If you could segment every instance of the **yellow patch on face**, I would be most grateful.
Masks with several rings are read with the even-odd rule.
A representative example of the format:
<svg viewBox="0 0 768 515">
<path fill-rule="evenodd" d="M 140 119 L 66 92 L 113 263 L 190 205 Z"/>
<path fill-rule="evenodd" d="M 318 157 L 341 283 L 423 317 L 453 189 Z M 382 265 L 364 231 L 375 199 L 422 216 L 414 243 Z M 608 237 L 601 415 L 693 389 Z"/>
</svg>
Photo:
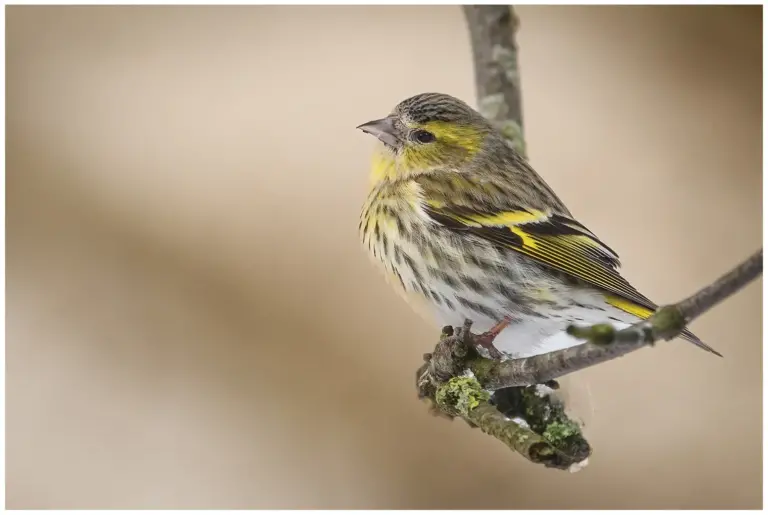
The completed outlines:
<svg viewBox="0 0 768 515">
<path fill-rule="evenodd" d="M 623 311 L 644 320 L 650 317 L 654 313 L 653 310 L 638 305 L 632 302 L 616 296 L 606 295 L 605 300 L 607 303 Z"/>
<path fill-rule="evenodd" d="M 421 128 L 435 135 L 438 142 L 450 143 L 464 149 L 470 156 L 475 154 L 481 148 L 483 140 L 483 133 L 475 127 L 466 125 L 440 121 L 434 121 L 424 124 Z"/>
<path fill-rule="evenodd" d="M 382 145 L 375 152 L 372 160 L 371 171 L 369 176 L 371 184 L 376 184 L 384 180 L 394 180 L 429 172 L 436 168 L 448 166 L 456 167 L 472 157 L 481 149 L 485 134 L 481 129 L 471 126 L 452 123 L 434 121 L 419 126 L 413 125 L 410 129 L 423 129 L 435 135 L 436 141 L 425 144 L 409 141 L 405 142 L 404 147 L 397 153 L 391 152 Z"/>
<path fill-rule="evenodd" d="M 371 165 L 371 171 L 369 177 L 371 184 L 375 184 L 386 179 L 394 179 L 397 175 L 394 155 L 383 148 L 378 148 L 374 153 Z"/>
<path fill-rule="evenodd" d="M 421 125 L 413 125 L 410 129 L 423 129 L 435 135 L 435 141 L 424 144 L 408 141 L 398 157 L 398 164 L 402 174 L 416 174 L 430 171 L 435 168 L 450 166 L 457 167 L 472 157 L 481 149 L 485 134 L 480 129 L 471 126 L 445 122 L 434 121 Z"/>
</svg>

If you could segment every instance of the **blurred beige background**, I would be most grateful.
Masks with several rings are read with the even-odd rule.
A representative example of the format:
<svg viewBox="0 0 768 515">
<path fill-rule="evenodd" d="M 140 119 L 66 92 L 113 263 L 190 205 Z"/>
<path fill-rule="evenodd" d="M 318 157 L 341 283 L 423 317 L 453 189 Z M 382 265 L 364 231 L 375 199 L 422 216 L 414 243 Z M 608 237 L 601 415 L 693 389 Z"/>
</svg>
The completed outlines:
<svg viewBox="0 0 768 515">
<path fill-rule="evenodd" d="M 587 432 L 595 449 L 589 468 L 575 475 L 535 467 L 468 426 L 430 417 L 415 395 L 413 373 L 437 336 L 386 286 L 359 247 L 356 230 L 373 140 L 353 128 L 412 94 L 433 89 L 474 100 L 470 52 L 460 7 L 15 7 L 7 8 L 7 506 L 19 508 L 759 508 L 761 501 L 761 283 L 754 284 L 694 324 L 694 331 L 726 355 L 721 361 L 678 340 L 578 374 L 590 388 L 594 410 Z M 622 255 L 625 275 L 656 301 L 669 303 L 695 291 L 761 246 L 761 8 L 557 7 L 519 7 L 522 81 L 526 131 L 532 162 L 583 221 Z"/>
</svg>

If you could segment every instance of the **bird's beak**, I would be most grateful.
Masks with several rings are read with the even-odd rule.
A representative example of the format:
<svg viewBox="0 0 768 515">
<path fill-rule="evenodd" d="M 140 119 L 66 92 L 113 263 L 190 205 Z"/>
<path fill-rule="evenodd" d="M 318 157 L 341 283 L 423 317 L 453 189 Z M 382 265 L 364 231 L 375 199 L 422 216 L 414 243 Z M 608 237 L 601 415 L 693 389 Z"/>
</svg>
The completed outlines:
<svg viewBox="0 0 768 515">
<path fill-rule="evenodd" d="M 364 132 L 374 136 L 384 143 L 392 147 L 397 147 L 401 143 L 397 135 L 397 130 L 395 126 L 395 120 L 390 117 L 371 121 L 356 127 Z"/>
</svg>

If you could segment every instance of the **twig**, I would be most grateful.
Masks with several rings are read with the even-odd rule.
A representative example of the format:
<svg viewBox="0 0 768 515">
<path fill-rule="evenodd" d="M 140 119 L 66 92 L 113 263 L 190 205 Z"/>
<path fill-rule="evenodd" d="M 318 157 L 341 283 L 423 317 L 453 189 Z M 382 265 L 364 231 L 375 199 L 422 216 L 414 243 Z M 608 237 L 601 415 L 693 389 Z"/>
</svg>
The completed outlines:
<svg viewBox="0 0 768 515">
<path fill-rule="evenodd" d="M 518 51 L 516 43 L 516 35 L 519 23 L 513 7 L 504 5 L 467 5 L 463 7 L 471 39 L 479 112 L 497 126 L 521 155 L 525 155 L 520 80 L 518 65 Z"/>
<path fill-rule="evenodd" d="M 679 303 L 678 307 L 687 324 L 720 302 L 737 292 L 762 274 L 763 268 L 763 252 L 762 248 L 747 260 L 720 278 L 709 286 L 702 289 L 695 294 Z M 661 336 L 668 339 L 668 336 Z"/>
</svg>

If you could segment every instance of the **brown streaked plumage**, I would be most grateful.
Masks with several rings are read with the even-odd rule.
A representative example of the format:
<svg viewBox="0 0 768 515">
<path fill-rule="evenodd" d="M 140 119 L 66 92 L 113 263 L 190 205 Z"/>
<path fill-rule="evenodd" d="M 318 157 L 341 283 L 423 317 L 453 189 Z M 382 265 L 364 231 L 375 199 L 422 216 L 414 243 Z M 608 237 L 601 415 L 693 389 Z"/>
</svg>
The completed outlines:
<svg viewBox="0 0 768 515">
<path fill-rule="evenodd" d="M 360 235 L 371 255 L 409 302 L 418 304 L 418 311 L 442 325 L 460 325 L 466 317 L 472 319 L 477 330 L 488 330 L 507 317 L 511 322 L 494 341 L 497 349 L 507 356 L 530 356 L 580 343 L 563 333 L 567 325 L 613 322 L 620 328 L 651 315 L 657 306 L 629 284 L 618 272 L 618 255 L 572 216 L 558 196 L 489 122 L 465 103 L 445 94 L 425 93 L 402 101 L 388 117 L 359 126 L 382 142 L 373 158 L 370 193 L 361 213 Z M 682 336 L 694 344 L 718 354 L 687 330 Z"/>
</svg>

